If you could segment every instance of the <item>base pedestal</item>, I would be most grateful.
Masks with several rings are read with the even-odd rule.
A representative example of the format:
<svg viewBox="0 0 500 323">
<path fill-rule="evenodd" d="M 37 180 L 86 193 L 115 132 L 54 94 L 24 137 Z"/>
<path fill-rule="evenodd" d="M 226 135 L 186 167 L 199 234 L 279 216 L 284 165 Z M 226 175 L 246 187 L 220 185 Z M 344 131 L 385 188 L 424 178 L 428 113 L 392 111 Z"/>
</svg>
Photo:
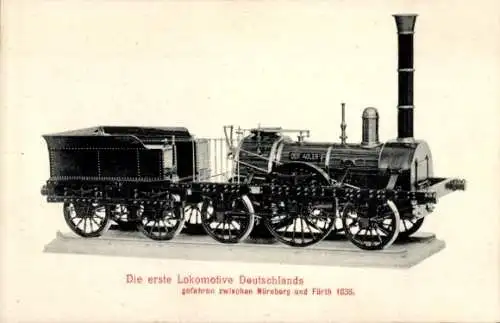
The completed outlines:
<svg viewBox="0 0 500 323">
<path fill-rule="evenodd" d="M 132 257 L 137 257 L 210 261 L 224 261 L 270 263 L 300 265 L 365 267 L 410 268 L 446 247 L 444 241 L 436 239 L 435 235 L 427 233 L 418 233 L 408 241 L 401 243 L 396 242 L 387 249 L 378 251 L 365 251 L 358 248 L 345 239 L 331 240 L 326 240 L 312 246 L 304 248 L 290 247 L 280 243 L 265 244 L 250 241 L 237 244 L 225 244 L 219 243 L 207 236 L 193 236 L 182 234 L 170 241 L 154 241 L 146 238 L 137 232 L 108 231 L 105 235 L 98 238 L 82 238 L 72 233 L 66 233 L 58 232 L 55 239 L 45 246 L 44 252 Z"/>
</svg>

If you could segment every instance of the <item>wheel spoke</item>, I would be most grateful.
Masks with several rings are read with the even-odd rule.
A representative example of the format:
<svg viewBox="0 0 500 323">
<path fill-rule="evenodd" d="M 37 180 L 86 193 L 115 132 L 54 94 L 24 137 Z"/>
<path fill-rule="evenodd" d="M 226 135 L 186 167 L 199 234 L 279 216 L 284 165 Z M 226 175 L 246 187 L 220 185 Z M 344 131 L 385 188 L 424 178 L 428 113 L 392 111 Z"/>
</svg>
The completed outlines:
<svg viewBox="0 0 500 323">
<path fill-rule="evenodd" d="M 384 226 L 380 226 L 377 224 L 374 225 L 383 233 L 388 236 L 390 235 L 390 231 L 383 227 Z"/>
<path fill-rule="evenodd" d="M 322 231 L 321 229 L 317 227 L 314 223 L 312 223 L 309 219 L 305 218 L 304 220 L 310 229 L 311 229 L 311 227 L 315 229 L 321 233 Z"/>
<path fill-rule="evenodd" d="M 84 220 L 84 218 L 80 217 L 79 219 L 81 220 L 76 224 L 75 225 L 76 227 L 80 227 L 79 226 Z M 74 219 L 77 217 L 73 218 Z"/>
<path fill-rule="evenodd" d="M 414 216 L 409 215 L 405 215 L 401 220 L 402 227 L 398 237 L 398 239 L 402 240 L 407 239 L 413 234 L 419 230 L 423 223 L 424 222 L 424 218 L 418 218 Z"/>
<path fill-rule="evenodd" d="M 376 234 L 378 239 L 380 243 L 383 243 L 383 241 L 381 237 L 380 236 L 380 235 L 376 229 L 375 228 L 373 229 L 375 233 Z"/>
<path fill-rule="evenodd" d="M 310 223 L 311 222 L 305 219 L 302 221 L 304 221 L 308 228 L 311 235 L 314 240 L 316 239 L 316 234 L 312 229 Z M 319 234 L 322 234 L 322 231 L 318 229 L 317 229 L 319 232 Z"/>
<path fill-rule="evenodd" d="M 404 231 L 407 231 L 408 229 L 406 222 L 406 219 L 403 219 L 402 222 L 404 227 Z"/>
<path fill-rule="evenodd" d="M 304 231 L 303 221 L 300 221 L 301 233 L 302 244 L 306 243 L 305 242 Z"/>
<path fill-rule="evenodd" d="M 96 218 L 91 218 L 91 221 L 99 227 L 99 223 L 94 219 Z"/>
<path fill-rule="evenodd" d="M 274 228 L 276 230 L 283 229 L 281 228 L 287 227 L 293 223 L 295 219 L 294 218 L 289 216 L 283 219 L 279 222 L 277 224 Z"/>
</svg>

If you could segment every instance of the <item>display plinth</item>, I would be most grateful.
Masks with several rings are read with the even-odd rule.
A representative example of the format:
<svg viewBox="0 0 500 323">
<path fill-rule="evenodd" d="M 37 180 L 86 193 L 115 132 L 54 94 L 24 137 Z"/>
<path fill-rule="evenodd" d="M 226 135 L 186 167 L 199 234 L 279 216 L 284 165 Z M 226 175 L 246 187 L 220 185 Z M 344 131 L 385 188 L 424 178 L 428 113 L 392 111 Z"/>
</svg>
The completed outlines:
<svg viewBox="0 0 500 323">
<path fill-rule="evenodd" d="M 81 238 L 72 233 L 57 232 L 56 238 L 45 246 L 44 252 L 130 257 L 195 260 L 202 261 L 223 261 L 284 264 L 291 265 L 307 265 L 361 267 L 410 268 L 443 249 L 445 245 L 444 241 L 437 239 L 434 234 L 426 233 L 418 233 L 405 242 L 396 242 L 386 250 L 376 251 L 369 251 L 361 250 L 345 239 L 325 240 L 315 245 L 304 248 L 298 248 L 290 247 L 280 243 L 258 243 L 254 241 L 249 241 L 236 244 L 221 244 L 207 236 L 193 236 L 182 234 L 169 241 L 154 241 L 146 238 L 137 232 L 127 232 L 110 230 L 104 235 L 98 238 Z"/>
</svg>

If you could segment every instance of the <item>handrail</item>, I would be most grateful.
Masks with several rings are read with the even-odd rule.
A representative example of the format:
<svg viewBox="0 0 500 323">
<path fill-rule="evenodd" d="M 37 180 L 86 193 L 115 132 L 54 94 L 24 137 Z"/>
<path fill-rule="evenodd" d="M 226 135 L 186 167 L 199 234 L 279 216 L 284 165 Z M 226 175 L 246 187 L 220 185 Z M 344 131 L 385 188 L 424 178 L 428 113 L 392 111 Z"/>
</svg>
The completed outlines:
<svg viewBox="0 0 500 323">
<path fill-rule="evenodd" d="M 234 154 L 235 146 L 234 148 L 233 141 L 233 132 L 234 128 L 231 124 L 230 126 L 223 126 L 223 129 L 226 141 L 227 146 L 229 149 L 231 154 Z M 230 130 L 230 132 L 229 137 L 227 131 L 228 127 Z"/>
</svg>

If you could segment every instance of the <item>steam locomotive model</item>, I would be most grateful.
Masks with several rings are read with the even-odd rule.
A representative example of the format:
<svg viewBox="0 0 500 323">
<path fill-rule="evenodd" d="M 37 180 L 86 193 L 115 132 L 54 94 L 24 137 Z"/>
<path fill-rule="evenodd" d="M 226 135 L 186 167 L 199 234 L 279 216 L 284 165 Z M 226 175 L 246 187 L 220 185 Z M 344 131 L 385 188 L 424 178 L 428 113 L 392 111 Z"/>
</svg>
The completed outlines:
<svg viewBox="0 0 500 323">
<path fill-rule="evenodd" d="M 308 142 L 309 131 L 264 127 L 247 129 L 225 126 L 223 139 L 197 139 L 186 128 L 98 127 L 45 135 L 50 155 L 50 177 L 41 190 L 49 202 L 62 202 L 65 221 L 75 233 L 84 237 L 99 237 L 114 222 L 124 229 L 132 226 L 151 239 L 170 240 L 182 232 L 194 233 L 201 228 L 203 232 L 222 243 L 237 243 L 253 235 L 268 234 L 286 245 L 304 247 L 320 242 L 333 232 L 344 235 L 357 247 L 367 250 L 376 250 L 388 247 L 398 238 L 407 238 L 420 228 L 426 216 L 432 213 L 439 198 L 455 190 L 465 190 L 465 180 L 434 177 L 431 151 L 427 143 L 413 137 L 413 37 L 416 15 L 395 15 L 399 52 L 398 63 L 399 89 L 397 138 L 384 143 L 379 141 L 378 130 L 379 115 L 375 108 L 366 108 L 362 115 L 362 143 L 346 143 L 345 107 L 342 103 L 341 142 Z M 298 140 L 293 140 L 291 134 L 298 134 Z"/>
</svg>

